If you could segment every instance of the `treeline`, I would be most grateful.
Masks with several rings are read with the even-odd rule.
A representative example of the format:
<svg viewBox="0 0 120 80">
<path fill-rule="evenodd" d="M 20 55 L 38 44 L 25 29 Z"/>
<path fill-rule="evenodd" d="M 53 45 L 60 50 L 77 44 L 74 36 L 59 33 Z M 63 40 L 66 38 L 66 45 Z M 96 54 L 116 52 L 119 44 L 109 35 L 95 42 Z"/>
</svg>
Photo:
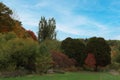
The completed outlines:
<svg viewBox="0 0 120 80">
<path fill-rule="evenodd" d="M 90 67 L 93 67 L 96 72 L 98 70 L 98 66 L 104 67 L 105 66 L 111 63 L 111 54 L 110 52 L 111 50 L 109 46 L 105 40 L 103 39 L 105 38 L 96 37 L 92 37 L 92 38 L 85 40 L 84 39 L 81 41 L 78 39 L 76 39 L 68 38 L 62 41 L 62 45 L 61 46 L 65 53 L 67 55 L 71 58 L 75 59 L 77 61 L 78 65 L 78 66 L 82 66 L 83 68 L 84 64 Z"/>
<path fill-rule="evenodd" d="M 110 64 L 110 65 L 113 64 L 120 63 L 120 53 L 119 55 L 120 49 L 120 41 L 114 40 L 116 41 L 112 40 L 107 41 L 103 38 L 99 37 L 94 37 L 87 39 L 73 39 L 69 37 L 62 41 L 58 41 L 56 38 L 57 34 L 55 30 L 56 28 L 56 23 L 54 18 L 50 18 L 49 20 L 45 19 L 45 17 L 41 17 L 39 24 L 38 37 L 31 31 L 29 29 L 28 31 L 22 27 L 22 25 L 20 21 L 16 20 L 11 17 L 13 13 L 12 10 L 7 7 L 7 6 L 0 2 L 0 76 L 16 76 L 31 73 L 40 73 L 38 74 L 47 73 L 49 69 L 50 70 L 59 72 L 60 70 L 69 71 L 76 71 L 81 70 L 81 68 L 84 70 L 92 69 L 93 71 L 97 71 L 106 66 Z M 117 67 L 112 65 L 112 69 Z M 119 64 L 117 64 L 118 68 Z"/>
</svg>

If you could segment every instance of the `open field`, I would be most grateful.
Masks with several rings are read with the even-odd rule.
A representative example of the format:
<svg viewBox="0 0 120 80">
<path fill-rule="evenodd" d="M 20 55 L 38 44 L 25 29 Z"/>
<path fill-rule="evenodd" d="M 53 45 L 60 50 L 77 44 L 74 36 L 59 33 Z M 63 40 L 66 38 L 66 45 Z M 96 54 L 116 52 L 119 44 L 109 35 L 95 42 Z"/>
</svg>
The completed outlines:
<svg viewBox="0 0 120 80">
<path fill-rule="evenodd" d="M 120 76 L 118 75 L 112 75 L 108 73 L 104 73 L 92 72 L 73 72 L 75 73 L 71 73 L 59 74 L 54 74 L 40 75 L 30 75 L 22 77 L 10 78 L 0 78 L 0 80 L 120 80 Z"/>
</svg>

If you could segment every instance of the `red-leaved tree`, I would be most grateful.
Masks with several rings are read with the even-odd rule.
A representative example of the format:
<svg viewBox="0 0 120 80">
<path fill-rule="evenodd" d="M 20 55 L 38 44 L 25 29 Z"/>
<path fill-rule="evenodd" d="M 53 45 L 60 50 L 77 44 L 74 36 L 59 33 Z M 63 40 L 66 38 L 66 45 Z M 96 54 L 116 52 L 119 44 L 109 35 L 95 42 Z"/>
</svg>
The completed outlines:
<svg viewBox="0 0 120 80">
<path fill-rule="evenodd" d="M 95 56 L 91 53 L 89 53 L 85 60 L 85 64 L 90 67 L 93 67 L 94 69 L 96 62 Z"/>
<path fill-rule="evenodd" d="M 76 62 L 74 59 L 70 59 L 69 57 L 64 54 L 60 52 L 54 51 L 51 52 L 52 56 L 53 62 L 54 67 L 61 68 L 68 68 L 74 66 L 75 66 Z"/>
</svg>

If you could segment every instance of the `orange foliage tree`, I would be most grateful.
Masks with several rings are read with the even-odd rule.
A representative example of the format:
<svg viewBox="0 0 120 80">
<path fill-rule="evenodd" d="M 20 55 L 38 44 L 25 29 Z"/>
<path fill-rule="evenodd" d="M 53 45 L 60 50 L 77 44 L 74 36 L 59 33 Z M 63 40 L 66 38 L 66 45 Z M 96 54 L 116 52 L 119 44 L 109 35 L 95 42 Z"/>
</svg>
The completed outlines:
<svg viewBox="0 0 120 80">
<path fill-rule="evenodd" d="M 30 36 L 35 40 L 37 41 L 37 38 L 33 31 L 29 30 L 27 31 Z"/>
<path fill-rule="evenodd" d="M 0 33 L 3 32 L 3 33 L 6 32 L 11 31 L 13 27 L 14 23 L 14 19 L 11 18 L 12 13 L 13 14 L 12 10 L 1 2 L 0 3 Z"/>
</svg>

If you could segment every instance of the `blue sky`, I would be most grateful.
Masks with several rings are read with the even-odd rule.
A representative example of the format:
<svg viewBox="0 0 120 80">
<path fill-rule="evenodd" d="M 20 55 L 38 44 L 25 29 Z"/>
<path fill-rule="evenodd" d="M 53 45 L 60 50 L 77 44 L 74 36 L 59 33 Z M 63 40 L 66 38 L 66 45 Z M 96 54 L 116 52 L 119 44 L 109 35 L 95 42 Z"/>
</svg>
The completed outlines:
<svg viewBox="0 0 120 80">
<path fill-rule="evenodd" d="M 66 37 L 79 38 L 89 38 L 95 36 L 99 37 L 103 37 L 106 39 L 115 39 L 120 40 L 120 0 L 0 0 L 1 1 L 8 6 L 13 10 L 15 14 L 14 17 L 22 22 L 24 28 L 25 27 L 28 31 L 29 29 L 33 31 L 37 34 L 38 30 L 38 24 L 40 20 L 41 16 L 45 16 L 47 20 L 48 19 L 52 17 L 54 17 L 56 21 L 56 26 L 57 26 L 56 30 L 57 32 L 57 36 L 58 40 L 62 40 L 66 38 Z"/>
</svg>

